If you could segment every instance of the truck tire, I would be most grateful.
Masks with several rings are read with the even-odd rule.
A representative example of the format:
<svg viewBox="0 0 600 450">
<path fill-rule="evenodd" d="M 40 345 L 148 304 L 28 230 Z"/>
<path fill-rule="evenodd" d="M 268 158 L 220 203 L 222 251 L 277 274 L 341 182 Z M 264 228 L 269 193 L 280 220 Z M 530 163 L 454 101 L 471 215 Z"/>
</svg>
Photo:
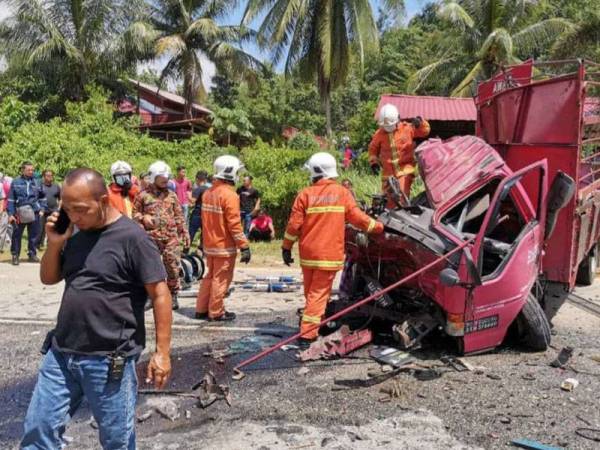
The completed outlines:
<svg viewBox="0 0 600 450">
<path fill-rule="evenodd" d="M 592 285 L 596 275 L 597 263 L 597 258 L 596 245 L 584 259 L 579 266 L 576 279 L 576 284 L 583 286 L 588 286 Z"/>
<path fill-rule="evenodd" d="M 529 349 L 535 351 L 545 351 L 551 343 L 551 331 L 549 323 L 545 314 L 541 306 L 535 296 L 529 292 L 527 300 L 516 319 L 520 342 Z"/>
</svg>

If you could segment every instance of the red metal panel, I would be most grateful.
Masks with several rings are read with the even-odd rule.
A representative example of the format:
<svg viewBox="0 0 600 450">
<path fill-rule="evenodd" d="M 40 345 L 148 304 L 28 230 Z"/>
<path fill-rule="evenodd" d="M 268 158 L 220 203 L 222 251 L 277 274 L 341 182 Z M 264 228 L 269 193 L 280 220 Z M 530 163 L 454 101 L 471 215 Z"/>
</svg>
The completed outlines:
<svg viewBox="0 0 600 450">
<path fill-rule="evenodd" d="M 576 199 L 574 198 L 559 214 L 555 231 L 545 247 L 545 252 L 542 263 L 543 272 L 548 280 L 566 283 L 573 285 L 574 279 L 571 269 L 575 263 L 577 255 L 573 253 L 573 247 L 572 243 L 576 237 L 573 217 L 575 213 Z M 577 180 L 578 150 L 576 146 L 544 146 L 509 145 L 495 147 L 512 170 L 516 171 L 532 163 L 545 158 L 548 163 L 548 183 L 550 186 L 559 170 Z M 536 187 L 537 179 L 530 176 L 522 179 L 521 183 L 531 198 L 532 204 L 537 204 Z"/>
<path fill-rule="evenodd" d="M 377 109 L 375 115 L 377 117 L 380 108 L 385 104 L 389 103 L 394 105 L 398 108 L 401 118 L 409 118 L 420 116 L 428 120 L 451 121 L 476 121 L 477 113 L 475 104 L 472 98 L 458 98 L 423 96 L 415 96 L 390 94 L 388 95 L 382 95 Z"/>
<path fill-rule="evenodd" d="M 482 104 L 491 98 L 496 94 L 511 87 L 526 85 L 531 82 L 532 75 L 533 61 L 529 60 L 522 64 L 508 67 L 504 69 L 504 71 L 497 74 L 490 80 L 482 82 L 478 85 L 478 91 L 476 99 L 476 104 Z"/>
<path fill-rule="evenodd" d="M 463 136 L 450 139 L 444 142 L 438 139 L 430 139 L 419 146 L 416 151 L 420 172 L 427 187 L 427 193 L 429 200 L 434 208 L 438 208 L 464 190 L 504 165 L 504 161 L 496 151 L 482 140 L 473 136 Z"/>
</svg>

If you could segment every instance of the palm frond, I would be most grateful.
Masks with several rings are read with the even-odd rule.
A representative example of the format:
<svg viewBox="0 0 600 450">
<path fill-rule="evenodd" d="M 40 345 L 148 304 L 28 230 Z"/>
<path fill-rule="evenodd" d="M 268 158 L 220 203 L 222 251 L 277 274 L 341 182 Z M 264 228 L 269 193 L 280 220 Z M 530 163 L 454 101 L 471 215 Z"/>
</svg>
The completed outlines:
<svg viewBox="0 0 600 450">
<path fill-rule="evenodd" d="M 204 17 L 196 20 L 186 29 L 185 34 L 185 38 L 189 39 L 190 38 L 199 37 L 204 40 L 209 42 L 215 40 L 220 33 L 219 27 L 213 19 Z"/>
<path fill-rule="evenodd" d="M 439 16 L 455 25 L 464 30 L 473 28 L 475 24 L 474 20 L 464 8 L 457 2 L 452 1 L 445 3 L 439 8 L 438 13 Z"/>
<path fill-rule="evenodd" d="M 467 97 L 472 95 L 471 89 L 473 83 L 477 78 L 483 71 L 483 63 L 479 60 L 472 69 L 467 75 L 451 93 L 451 97 Z"/>
<path fill-rule="evenodd" d="M 414 94 L 420 89 L 424 83 L 440 74 L 444 77 L 445 67 L 457 59 L 453 56 L 444 56 L 436 61 L 416 71 L 408 78 L 406 87 L 407 93 Z"/>
<path fill-rule="evenodd" d="M 156 43 L 155 48 L 156 55 L 160 56 L 166 53 L 170 54 L 175 55 L 181 54 L 187 50 L 187 47 L 185 41 L 181 35 L 177 34 L 176 35 L 166 36 L 159 38 Z"/>
<path fill-rule="evenodd" d="M 513 43 L 512 38 L 506 29 L 502 28 L 498 28 L 491 32 L 487 37 L 478 53 L 478 56 L 481 61 L 492 62 L 498 64 L 507 64 L 512 56 L 513 54 Z"/>
<path fill-rule="evenodd" d="M 548 47 L 552 44 L 559 38 L 561 34 L 574 31 L 575 27 L 569 20 L 560 18 L 554 18 L 541 21 L 531 25 L 512 35 L 513 42 L 520 55 L 529 56 L 534 52 Z"/>
<path fill-rule="evenodd" d="M 600 13 L 591 13 L 584 22 L 568 30 L 558 37 L 551 49 L 551 55 L 556 58 L 581 57 L 590 57 L 597 54 L 600 49 Z"/>
</svg>

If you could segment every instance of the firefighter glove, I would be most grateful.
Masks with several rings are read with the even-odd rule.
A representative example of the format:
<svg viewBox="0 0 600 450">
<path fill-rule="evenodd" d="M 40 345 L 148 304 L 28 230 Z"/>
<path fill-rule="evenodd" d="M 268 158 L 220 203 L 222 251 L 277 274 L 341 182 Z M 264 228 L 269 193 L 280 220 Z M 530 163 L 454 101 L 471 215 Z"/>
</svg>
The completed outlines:
<svg viewBox="0 0 600 450">
<path fill-rule="evenodd" d="M 421 116 L 418 116 L 412 119 L 412 124 L 414 128 L 420 128 L 421 125 L 423 120 Z"/>
<path fill-rule="evenodd" d="M 250 248 L 248 247 L 246 248 L 241 249 L 241 255 L 240 262 L 247 264 L 249 263 L 251 259 L 251 255 Z"/>
<path fill-rule="evenodd" d="M 285 265 L 290 266 L 293 262 L 294 264 L 294 260 L 292 256 L 291 250 L 287 249 L 282 249 L 282 258 Z"/>
<path fill-rule="evenodd" d="M 370 165 L 371 169 L 371 170 L 374 175 L 375 175 L 379 174 L 380 170 L 380 168 L 379 164 L 375 163 Z"/>
</svg>

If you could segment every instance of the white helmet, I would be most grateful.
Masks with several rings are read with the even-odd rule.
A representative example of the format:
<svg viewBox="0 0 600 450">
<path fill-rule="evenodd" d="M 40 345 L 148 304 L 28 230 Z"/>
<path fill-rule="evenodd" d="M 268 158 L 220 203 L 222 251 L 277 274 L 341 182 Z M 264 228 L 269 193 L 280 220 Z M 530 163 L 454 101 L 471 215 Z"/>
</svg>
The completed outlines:
<svg viewBox="0 0 600 450">
<path fill-rule="evenodd" d="M 331 154 L 324 152 L 318 152 L 311 156 L 304 166 L 304 168 L 310 172 L 311 180 L 317 177 L 321 177 L 326 179 L 338 177 L 336 159 Z"/>
<path fill-rule="evenodd" d="M 399 120 L 399 113 L 397 109 L 394 105 L 390 104 L 386 104 L 382 106 L 379 112 L 379 116 L 378 125 L 388 132 L 394 131 Z"/>
<path fill-rule="evenodd" d="M 148 173 L 151 183 L 154 183 L 157 176 L 161 176 L 169 178 L 171 171 L 170 167 L 163 161 L 157 161 L 149 166 Z"/>
<path fill-rule="evenodd" d="M 213 165 L 214 171 L 214 178 L 232 182 L 237 183 L 238 179 L 239 171 L 244 167 L 240 160 L 234 156 L 228 155 L 224 155 L 219 157 L 215 160 Z"/>
<path fill-rule="evenodd" d="M 122 161 L 119 160 L 112 164 L 110 170 L 111 176 L 127 174 L 131 174 L 132 173 L 132 169 L 130 165 L 126 162 Z"/>
</svg>

